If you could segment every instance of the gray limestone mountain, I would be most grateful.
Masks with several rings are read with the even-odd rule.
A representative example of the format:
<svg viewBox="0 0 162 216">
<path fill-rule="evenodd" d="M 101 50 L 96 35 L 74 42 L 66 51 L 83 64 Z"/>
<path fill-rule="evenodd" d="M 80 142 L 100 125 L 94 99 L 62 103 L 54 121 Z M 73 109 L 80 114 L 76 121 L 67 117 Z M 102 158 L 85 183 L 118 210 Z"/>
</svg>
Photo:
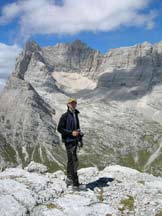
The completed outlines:
<svg viewBox="0 0 162 216">
<path fill-rule="evenodd" d="M 72 71 L 81 73 L 85 74 L 84 73 L 88 74 L 88 72 L 94 71 L 98 71 L 97 70 L 98 65 L 102 62 L 102 56 L 100 52 L 91 48 L 87 47 L 87 45 L 83 43 L 79 40 L 77 40 L 70 44 L 57 44 L 56 46 L 50 47 L 45 47 L 43 50 L 44 57 L 49 64 L 53 66 L 54 71 L 63 71 L 68 72 Z"/>
<path fill-rule="evenodd" d="M 25 73 L 29 66 L 33 57 L 40 61 L 44 60 L 39 55 L 39 53 L 35 52 L 34 49 L 39 50 L 39 46 L 33 47 L 36 44 L 27 44 L 26 48 L 20 56 L 18 60 L 16 65 L 15 70 L 8 81 L 0 97 L 0 164 L 1 168 L 8 166 L 15 166 L 16 164 L 20 164 L 24 165 L 29 163 L 32 160 L 38 160 L 52 168 L 54 167 L 57 168 L 58 163 L 56 163 L 57 159 L 57 152 L 51 153 L 54 145 L 58 144 L 59 140 L 58 136 L 56 133 L 56 124 L 53 118 L 54 113 L 55 115 L 55 110 L 49 106 L 35 90 L 31 84 L 24 79 Z M 53 156 L 55 161 L 52 164 Z M 50 87 L 49 83 L 47 89 L 49 89 Z"/>
<path fill-rule="evenodd" d="M 106 54 L 102 54 L 98 51 L 88 47 L 87 45 L 78 40 L 72 43 L 60 44 L 54 46 L 41 48 L 34 42 L 28 42 L 25 48 L 18 58 L 15 70 L 1 95 L 0 102 L 0 115 L 5 117 L 5 122 L 1 116 L 1 122 L 3 122 L 0 127 L 1 141 L 1 146 L 3 146 L 4 141 L 13 148 L 8 150 L 7 155 L 14 152 L 16 160 L 20 163 L 29 161 L 30 159 L 47 164 L 56 169 L 56 165 L 60 167 L 64 165 L 66 161 L 63 145 L 53 148 L 52 145 L 52 138 L 58 144 L 58 135 L 55 128 L 61 113 L 66 110 L 66 101 L 68 96 L 74 96 L 78 98 L 78 107 L 81 112 L 80 117 L 82 130 L 85 132 L 84 143 L 84 148 L 79 152 L 80 166 L 90 166 L 97 165 L 100 169 L 110 164 L 119 164 L 132 167 L 142 171 L 146 171 L 151 172 L 157 175 L 162 175 L 162 161 L 161 157 L 162 153 L 162 88 L 161 84 L 162 72 L 162 42 L 152 45 L 146 42 L 142 44 L 129 47 L 125 47 L 111 50 Z M 24 122 L 23 126 L 16 127 L 17 120 L 24 121 L 26 114 L 28 122 Z M 51 107 L 55 109 L 56 113 L 53 117 L 45 110 L 51 110 Z M 35 110 L 31 105 L 33 103 L 39 104 L 39 110 Z M 35 141 L 31 141 L 32 132 L 36 130 Z M 24 90 L 23 85 L 28 85 L 33 90 Z M 15 140 L 19 140 L 18 146 L 21 150 L 17 151 Z M 26 148 L 30 144 L 33 148 L 29 153 Z M 8 157 L 2 151 L 1 160 Z M 27 104 L 25 99 L 26 97 L 30 99 L 31 104 Z M 24 143 L 24 135 L 30 139 Z M 21 132 L 21 136 L 16 136 L 17 131 Z M 37 115 L 42 112 L 43 119 Z M 7 124 L 8 119 L 10 123 L 9 130 Z M 32 98 L 31 93 L 38 96 Z M 17 79 L 20 84 L 18 85 L 14 79 Z"/>
</svg>

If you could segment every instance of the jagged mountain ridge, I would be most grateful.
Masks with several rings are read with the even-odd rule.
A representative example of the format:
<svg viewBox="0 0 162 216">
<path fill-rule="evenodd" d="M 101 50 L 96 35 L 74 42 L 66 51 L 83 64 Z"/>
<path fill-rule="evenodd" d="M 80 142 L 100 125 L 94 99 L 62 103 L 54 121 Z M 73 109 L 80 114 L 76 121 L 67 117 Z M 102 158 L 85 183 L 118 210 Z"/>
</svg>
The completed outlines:
<svg viewBox="0 0 162 216">
<path fill-rule="evenodd" d="M 70 71 L 82 73 L 86 72 L 97 71 L 97 67 L 99 63 L 100 64 L 102 60 L 102 56 L 100 52 L 89 47 L 84 43 L 79 40 L 77 40 L 70 44 L 67 43 L 63 44 L 56 44 L 55 46 L 51 47 L 47 47 L 43 48 L 43 54 L 46 60 L 49 64 L 53 66 L 54 71 L 61 71 L 70 72 Z"/>
<path fill-rule="evenodd" d="M 32 160 L 37 160 L 42 161 L 42 163 L 48 164 L 49 167 L 53 167 L 50 162 L 50 161 L 54 160 L 55 168 L 57 168 L 59 162 L 56 161 L 57 156 L 54 156 L 50 153 L 54 145 L 58 144 L 59 140 L 58 136 L 56 133 L 56 124 L 52 117 L 55 113 L 55 109 L 45 102 L 43 99 L 33 87 L 31 84 L 24 79 L 26 70 L 28 69 L 30 64 L 31 64 L 32 58 L 36 58 L 38 60 L 43 61 L 43 58 L 39 54 L 40 48 L 34 44 L 26 44 L 26 48 L 25 48 L 16 64 L 15 70 L 7 82 L 3 92 L 0 97 L 0 120 L 1 124 L 0 129 L 0 164 L 1 168 L 8 166 L 15 166 L 16 164 L 20 164 L 24 165 L 29 163 Z M 46 90 L 50 89 L 49 81 Z M 47 158 L 47 151 L 49 156 Z M 38 86 L 40 84 L 37 82 Z M 57 154 L 56 152 L 53 154 Z"/>
<path fill-rule="evenodd" d="M 56 112 L 54 119 L 57 122 L 62 112 L 66 111 L 66 100 L 69 95 L 75 96 L 79 99 L 78 107 L 81 112 L 81 125 L 85 134 L 85 145 L 80 154 L 81 162 L 81 166 L 86 166 L 95 164 L 102 168 L 110 163 L 117 163 L 137 168 L 137 169 L 152 172 L 158 175 L 162 174 L 161 165 L 161 136 L 162 128 L 161 124 L 162 120 L 161 114 L 162 98 L 161 80 L 162 70 L 161 64 L 162 42 L 152 45 L 146 42 L 140 45 L 115 49 L 111 50 L 105 54 L 101 54 L 100 52 L 90 48 L 80 41 L 76 41 L 70 44 L 59 44 L 53 47 L 48 47 L 42 48 L 34 42 L 29 42 L 24 51 L 31 54 L 29 59 L 26 55 L 23 67 L 25 70 L 18 68 L 18 73 L 23 74 L 26 82 L 30 83 L 47 104 L 55 108 Z M 22 62 L 22 53 L 16 62 Z"/>
</svg>

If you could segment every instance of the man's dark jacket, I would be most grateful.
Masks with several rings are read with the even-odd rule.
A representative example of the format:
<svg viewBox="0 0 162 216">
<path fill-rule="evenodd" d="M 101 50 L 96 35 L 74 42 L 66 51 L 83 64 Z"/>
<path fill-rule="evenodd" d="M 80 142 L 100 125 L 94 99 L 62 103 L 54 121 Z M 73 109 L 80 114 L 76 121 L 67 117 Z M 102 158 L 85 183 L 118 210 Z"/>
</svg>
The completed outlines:
<svg viewBox="0 0 162 216">
<path fill-rule="evenodd" d="M 57 129 L 59 133 L 60 132 L 62 136 L 62 141 L 66 143 L 76 141 L 78 141 L 78 137 L 74 137 L 72 134 L 72 131 L 79 129 L 80 129 L 80 125 L 78 116 L 79 112 L 76 108 L 75 111 L 76 121 L 76 125 L 75 126 L 74 116 L 73 118 L 73 114 L 68 108 L 67 112 L 62 115 L 59 121 Z"/>
</svg>

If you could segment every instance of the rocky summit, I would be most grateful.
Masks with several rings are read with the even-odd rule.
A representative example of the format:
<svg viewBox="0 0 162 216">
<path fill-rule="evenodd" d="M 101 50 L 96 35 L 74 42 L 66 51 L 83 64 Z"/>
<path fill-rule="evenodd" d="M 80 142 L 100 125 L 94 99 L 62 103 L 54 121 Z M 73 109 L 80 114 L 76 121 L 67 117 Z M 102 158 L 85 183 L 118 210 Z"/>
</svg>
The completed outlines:
<svg viewBox="0 0 162 216">
<path fill-rule="evenodd" d="M 84 216 L 147 216 L 160 216 L 162 213 L 162 178 L 153 176 L 145 173 L 140 173 L 139 171 L 117 165 L 105 167 L 103 170 L 99 171 L 97 167 L 83 168 L 79 170 L 79 175 L 80 181 L 86 185 L 86 191 L 80 191 L 78 190 L 74 191 L 66 187 L 65 180 L 66 178 L 64 172 L 60 171 L 49 173 L 47 167 L 41 164 L 32 161 L 28 166 L 23 169 L 19 167 L 9 168 L 0 173 L 0 216 L 55 216 L 53 215 L 61 216 L 77 216 L 75 215 Z"/>
<path fill-rule="evenodd" d="M 87 46 L 79 40 L 72 43 L 60 44 L 48 47 L 41 47 L 34 41 L 27 42 L 22 53 L 18 56 L 15 68 L 0 96 L 0 165 L 3 170 L 6 167 L 16 166 L 20 164 L 24 168 L 31 160 L 47 165 L 51 172 L 60 169 L 65 170 L 66 158 L 64 147 L 61 143 L 60 136 L 56 130 L 58 120 L 62 113 L 66 111 L 66 101 L 69 96 L 75 96 L 78 100 L 78 108 L 80 111 L 80 118 L 82 130 L 85 134 L 84 139 L 84 147 L 79 151 L 80 167 L 96 166 L 100 169 L 102 169 L 110 164 L 117 164 L 134 168 L 140 171 L 148 172 L 157 175 L 162 175 L 162 74 L 162 42 L 153 45 L 147 42 L 129 47 L 123 47 L 111 50 L 104 54 Z"/>
</svg>

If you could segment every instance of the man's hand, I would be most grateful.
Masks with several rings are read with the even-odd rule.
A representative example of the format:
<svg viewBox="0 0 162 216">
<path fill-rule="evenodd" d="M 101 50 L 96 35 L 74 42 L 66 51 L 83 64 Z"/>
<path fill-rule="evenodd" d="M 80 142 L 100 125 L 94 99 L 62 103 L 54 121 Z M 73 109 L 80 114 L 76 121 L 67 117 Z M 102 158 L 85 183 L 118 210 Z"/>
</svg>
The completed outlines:
<svg viewBox="0 0 162 216">
<path fill-rule="evenodd" d="M 73 132 L 72 130 L 72 134 L 75 138 L 76 137 L 80 135 L 80 132 L 75 130 Z"/>
<path fill-rule="evenodd" d="M 80 141 L 78 144 L 79 148 L 83 148 L 83 141 Z"/>
</svg>

